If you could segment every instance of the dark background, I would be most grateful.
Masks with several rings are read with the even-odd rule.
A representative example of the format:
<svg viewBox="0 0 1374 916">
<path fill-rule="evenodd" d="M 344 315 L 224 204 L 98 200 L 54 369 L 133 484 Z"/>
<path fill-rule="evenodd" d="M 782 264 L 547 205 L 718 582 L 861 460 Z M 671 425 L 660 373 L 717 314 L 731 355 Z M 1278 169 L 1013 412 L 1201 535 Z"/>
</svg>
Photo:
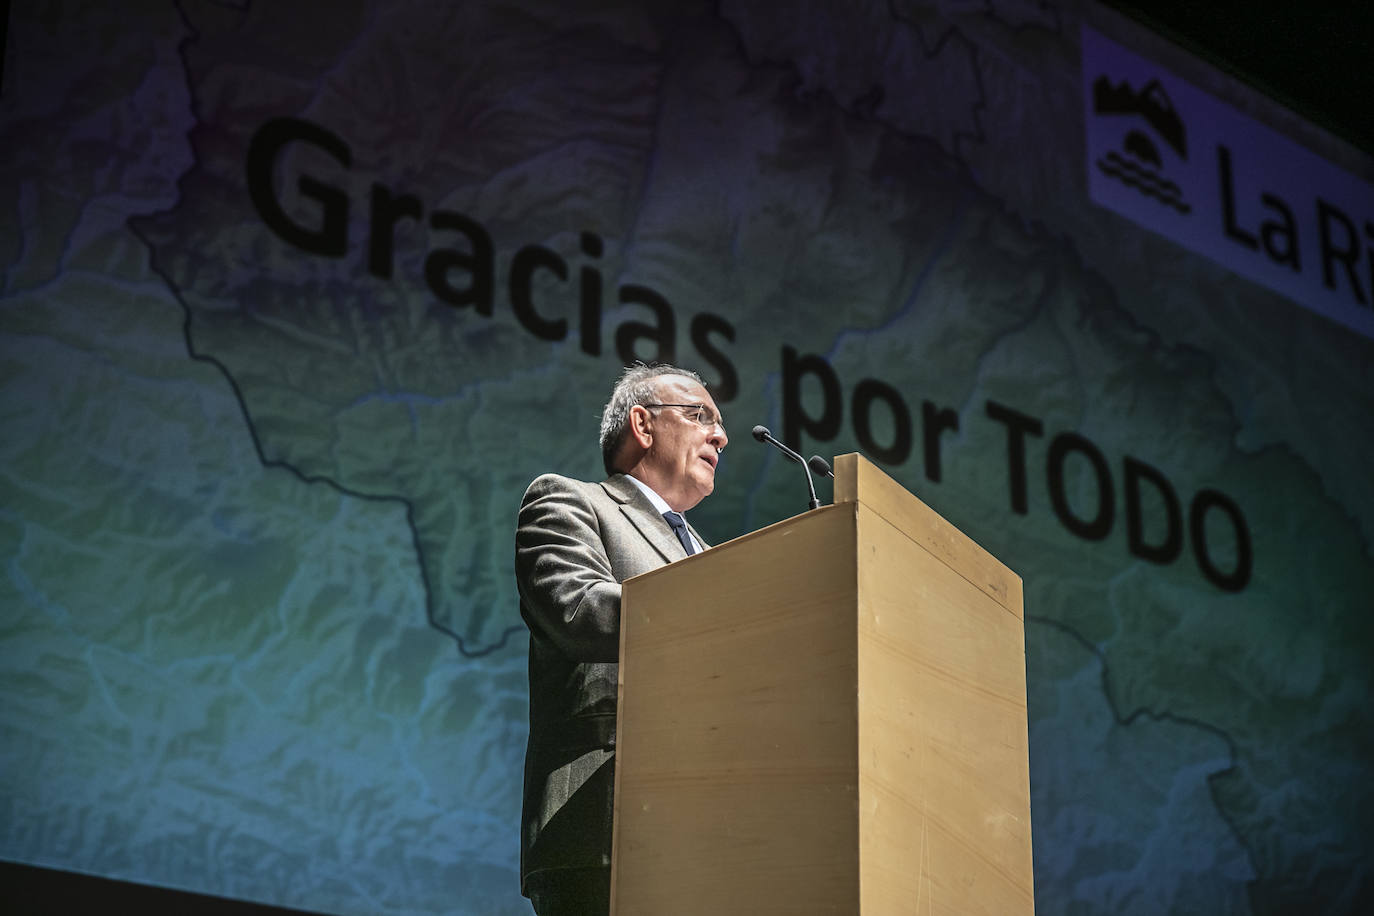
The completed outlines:
<svg viewBox="0 0 1374 916">
<path fill-rule="evenodd" d="M 1130 17 L 1265 94 L 1368 153 L 1374 154 L 1374 65 L 1370 60 L 1374 44 L 1374 15 L 1369 4 L 1345 2 L 1187 2 L 1180 0 L 1137 2 L 1130 0 L 1101 0 L 1106 5 Z"/>
</svg>

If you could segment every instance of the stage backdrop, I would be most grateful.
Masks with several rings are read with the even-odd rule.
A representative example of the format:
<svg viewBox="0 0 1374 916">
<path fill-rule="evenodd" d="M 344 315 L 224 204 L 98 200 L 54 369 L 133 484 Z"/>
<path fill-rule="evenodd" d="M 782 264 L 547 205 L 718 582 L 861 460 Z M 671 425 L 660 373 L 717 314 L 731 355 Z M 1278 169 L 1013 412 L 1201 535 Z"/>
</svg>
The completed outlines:
<svg viewBox="0 0 1374 916">
<path fill-rule="evenodd" d="M 336 914 L 524 914 L 516 870 L 528 644 L 512 584 L 514 514 L 526 483 L 545 470 L 598 479 L 597 415 L 617 371 L 632 358 L 680 360 L 713 383 L 731 434 L 714 495 L 690 515 L 715 543 L 805 510 L 801 471 L 748 436 L 762 422 L 808 455 L 862 451 L 1024 577 L 1037 911 L 1055 914 L 1368 912 L 1371 877 L 1374 451 L 1374 164 L 1238 83 L 1096 5 L 1083 2 L 398 2 L 13 3 L 0 88 L 3 476 L 0 480 L 0 858 Z"/>
</svg>

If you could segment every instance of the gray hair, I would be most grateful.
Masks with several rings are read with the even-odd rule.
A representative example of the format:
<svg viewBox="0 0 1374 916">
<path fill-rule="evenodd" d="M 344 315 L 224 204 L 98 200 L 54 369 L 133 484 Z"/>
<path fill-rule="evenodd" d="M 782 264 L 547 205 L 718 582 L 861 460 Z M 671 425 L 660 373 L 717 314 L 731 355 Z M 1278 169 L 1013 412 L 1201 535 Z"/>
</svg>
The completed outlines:
<svg viewBox="0 0 1374 916">
<path fill-rule="evenodd" d="M 702 378 L 695 372 L 666 364 L 647 365 L 641 362 L 626 368 L 617 382 L 603 411 L 600 430 L 600 442 L 605 470 L 608 475 L 615 473 L 614 460 L 626 436 L 631 409 L 636 406 L 654 403 L 658 395 L 655 379 L 665 376 L 679 376 L 687 378 L 705 387 Z"/>
</svg>

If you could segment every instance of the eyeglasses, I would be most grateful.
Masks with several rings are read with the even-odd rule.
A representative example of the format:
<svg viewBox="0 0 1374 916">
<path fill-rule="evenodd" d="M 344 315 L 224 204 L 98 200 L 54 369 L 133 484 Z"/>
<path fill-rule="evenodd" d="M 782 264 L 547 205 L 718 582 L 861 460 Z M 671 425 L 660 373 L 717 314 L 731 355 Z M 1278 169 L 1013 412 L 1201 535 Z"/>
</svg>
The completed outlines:
<svg viewBox="0 0 1374 916">
<path fill-rule="evenodd" d="M 682 409 L 687 417 L 708 430 L 718 426 L 724 434 L 726 429 L 718 416 L 706 405 L 698 404 L 672 404 L 653 403 L 640 405 L 647 408 L 662 408 L 669 407 Z"/>
</svg>

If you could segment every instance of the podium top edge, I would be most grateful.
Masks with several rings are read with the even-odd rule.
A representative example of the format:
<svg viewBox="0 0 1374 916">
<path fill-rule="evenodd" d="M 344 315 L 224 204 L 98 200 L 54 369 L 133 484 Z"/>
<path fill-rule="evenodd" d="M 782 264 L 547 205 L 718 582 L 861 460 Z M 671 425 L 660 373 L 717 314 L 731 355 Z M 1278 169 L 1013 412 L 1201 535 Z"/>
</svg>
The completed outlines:
<svg viewBox="0 0 1374 916">
<path fill-rule="evenodd" d="M 834 457 L 834 505 L 855 504 L 865 507 L 915 540 L 1017 616 L 1023 617 L 1022 579 L 1013 570 L 874 464 L 859 453 L 850 453 Z"/>
<path fill-rule="evenodd" d="M 834 504 L 801 512 L 716 545 L 704 551 L 625 580 L 626 589 L 639 589 L 644 582 L 666 576 L 678 576 L 682 570 L 740 550 L 748 550 L 759 540 L 782 535 L 792 526 L 829 523 L 821 519 L 837 521 L 841 515 L 858 520 L 871 513 L 898 531 L 1016 617 L 1024 620 L 1022 580 L 1018 575 L 962 531 L 861 455 L 853 453 L 835 458 Z"/>
</svg>

